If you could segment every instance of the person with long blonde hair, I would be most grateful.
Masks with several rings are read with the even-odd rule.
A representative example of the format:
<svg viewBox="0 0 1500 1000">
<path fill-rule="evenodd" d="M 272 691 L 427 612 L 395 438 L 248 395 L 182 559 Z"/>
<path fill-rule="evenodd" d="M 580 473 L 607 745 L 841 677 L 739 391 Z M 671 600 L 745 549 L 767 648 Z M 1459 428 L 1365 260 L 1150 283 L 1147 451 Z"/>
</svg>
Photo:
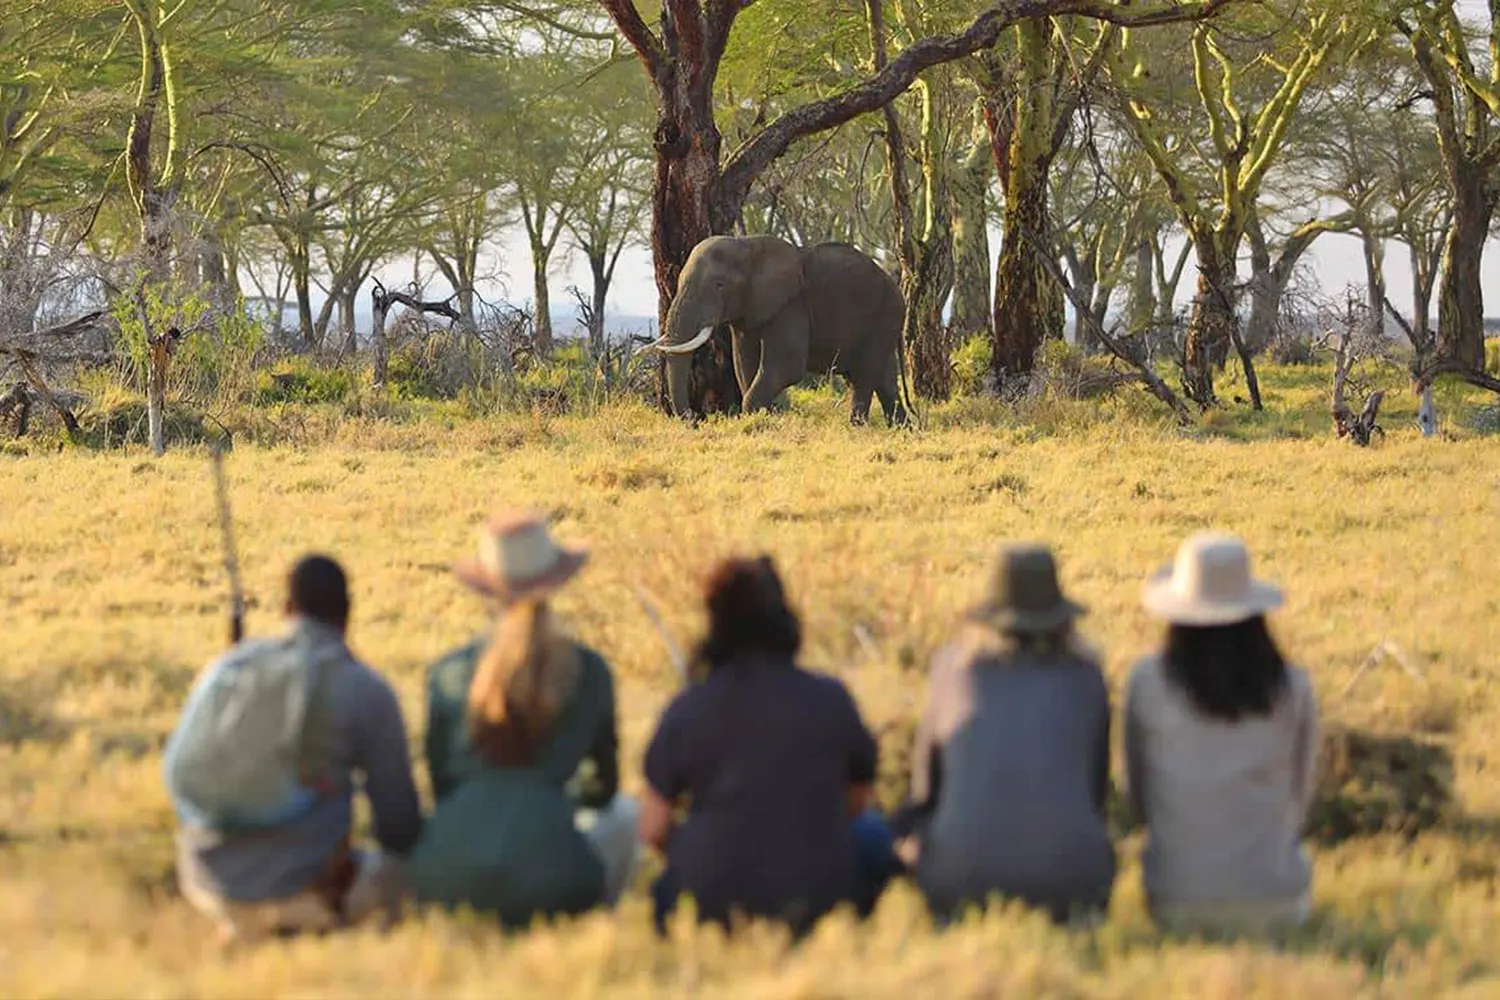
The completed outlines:
<svg viewBox="0 0 1500 1000">
<path fill-rule="evenodd" d="M 481 529 L 476 556 L 454 567 L 459 579 L 486 600 L 495 618 L 487 633 L 441 658 L 429 672 L 426 756 L 438 809 L 430 823 L 436 839 L 451 829 L 442 851 L 428 850 L 429 895 L 445 899 L 459 895 L 472 906 L 475 875 L 462 864 L 437 863 L 438 854 L 465 851 L 463 826 L 486 809 L 506 813 L 505 828 L 540 854 L 523 867 L 546 868 L 549 838 L 560 851 L 577 842 L 567 831 L 543 830 L 567 809 L 574 833 L 587 845 L 601 868 L 603 884 L 597 902 L 615 903 L 630 878 L 637 855 L 635 802 L 618 794 L 618 743 L 614 682 L 608 664 L 597 651 L 569 636 L 556 619 L 550 600 L 587 562 L 586 550 L 559 546 L 540 517 L 516 510 L 496 515 Z M 536 906 L 502 899 L 523 923 L 533 910 L 566 911 L 578 901 L 569 896 L 569 906 Z M 530 796 L 528 809 L 502 808 L 501 798 L 516 797 L 518 787 Z M 505 866 L 512 881 L 526 851 L 512 845 Z M 438 816 L 457 795 L 467 804 L 447 809 L 454 818 L 445 823 Z"/>
</svg>

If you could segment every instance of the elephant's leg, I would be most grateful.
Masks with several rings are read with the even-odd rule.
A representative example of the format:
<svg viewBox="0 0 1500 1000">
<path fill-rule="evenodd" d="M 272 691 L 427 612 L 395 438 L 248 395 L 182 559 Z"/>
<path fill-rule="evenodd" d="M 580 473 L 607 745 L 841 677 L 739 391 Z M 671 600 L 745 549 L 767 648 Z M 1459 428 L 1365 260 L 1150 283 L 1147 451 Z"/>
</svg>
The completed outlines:
<svg viewBox="0 0 1500 1000">
<path fill-rule="evenodd" d="M 904 426 L 907 422 L 907 414 L 901 402 L 899 392 L 899 377 L 898 370 L 899 360 L 893 352 L 887 366 L 887 370 L 875 390 L 886 418 L 888 426 Z"/>
<path fill-rule="evenodd" d="M 868 423 L 869 415 L 874 387 L 868 382 L 862 380 L 852 384 L 851 424 L 858 426 Z"/>
<path fill-rule="evenodd" d="M 808 353 L 807 320 L 805 312 L 800 307 L 783 310 L 766 328 L 757 342 L 760 352 L 759 370 L 746 393 L 744 411 L 748 413 L 760 409 L 769 409 L 778 397 L 806 374 Z"/>
</svg>

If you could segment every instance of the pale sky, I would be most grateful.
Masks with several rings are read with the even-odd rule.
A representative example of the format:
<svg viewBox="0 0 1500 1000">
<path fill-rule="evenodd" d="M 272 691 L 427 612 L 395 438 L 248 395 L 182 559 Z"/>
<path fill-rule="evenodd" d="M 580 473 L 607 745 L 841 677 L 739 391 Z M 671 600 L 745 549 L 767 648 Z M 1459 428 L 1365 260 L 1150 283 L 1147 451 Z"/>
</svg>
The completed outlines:
<svg viewBox="0 0 1500 1000">
<path fill-rule="evenodd" d="M 656 318 L 657 304 L 649 247 L 631 247 L 622 253 L 610 293 L 607 312 L 611 317 L 624 316 Z M 1349 283 L 1364 288 L 1364 268 L 1358 237 L 1327 233 L 1316 242 L 1304 260 L 1318 276 L 1325 293 L 1335 296 Z M 494 283 L 481 291 L 485 298 L 529 305 L 532 300 L 530 251 L 520 233 L 507 233 L 502 244 L 504 287 Z M 571 283 L 588 292 L 591 280 L 585 259 L 559 246 L 548 288 L 559 336 L 573 333 L 564 317 L 572 313 L 572 300 L 565 290 Z M 1388 243 L 1385 267 L 1388 295 L 1405 316 L 1410 314 L 1412 285 L 1407 253 L 1401 244 Z M 1500 250 L 1493 239 L 1487 246 L 1483 269 L 1483 289 L 1487 315 L 1500 315 Z M 383 281 L 400 283 L 410 280 L 410 262 L 389 265 L 380 272 Z M 1178 305 L 1190 301 L 1195 273 L 1190 257 L 1178 290 Z M 991 232 L 992 265 L 999 248 L 999 233 Z M 437 278 L 430 286 L 432 294 L 441 295 L 447 287 Z M 360 296 L 361 317 L 367 316 L 367 295 Z M 1435 319 L 1437 305 L 1435 292 L 1432 308 Z M 1241 279 L 1248 277 L 1248 270 L 1242 266 Z M 629 329 L 641 329 L 641 324 L 631 323 Z M 610 329 L 625 329 L 612 322 Z"/>
</svg>

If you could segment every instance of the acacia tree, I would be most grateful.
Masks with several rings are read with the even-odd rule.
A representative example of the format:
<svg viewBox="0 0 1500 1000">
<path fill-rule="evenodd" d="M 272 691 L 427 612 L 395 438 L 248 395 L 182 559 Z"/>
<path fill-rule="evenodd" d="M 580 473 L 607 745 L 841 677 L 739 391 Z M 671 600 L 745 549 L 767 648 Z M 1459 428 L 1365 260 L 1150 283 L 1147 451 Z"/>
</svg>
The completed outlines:
<svg viewBox="0 0 1500 1000">
<path fill-rule="evenodd" d="M 725 159 L 715 113 L 714 86 L 736 19 L 752 0 L 662 0 L 656 26 L 649 25 L 634 0 L 598 0 L 602 8 L 639 57 L 657 97 L 651 239 L 661 324 L 665 327 L 679 274 L 692 248 L 707 236 L 732 232 L 750 188 L 762 171 L 794 142 L 880 108 L 908 88 L 923 70 L 991 48 L 1006 28 L 1028 17 L 1076 14 L 1118 23 L 1146 25 L 1207 16 L 1235 0 L 1162 0 L 1134 3 L 1124 0 L 1003 0 L 976 17 L 963 31 L 922 38 L 895 55 L 885 67 L 834 94 L 791 108 L 755 131 Z M 714 333 L 711 350 L 695 353 L 689 395 L 694 413 L 729 410 L 738 400 L 727 334 L 722 329 Z"/>
<path fill-rule="evenodd" d="M 1123 31 L 1110 61 L 1118 111 L 1161 177 L 1197 260 L 1198 276 L 1183 354 L 1184 392 L 1203 409 L 1216 404 L 1212 368 L 1234 342 L 1237 260 L 1245 231 L 1268 174 L 1276 162 L 1305 93 L 1340 47 L 1368 37 L 1368 29 L 1333 5 L 1307 11 L 1304 20 L 1288 10 L 1261 10 L 1237 23 L 1240 30 L 1260 31 L 1251 42 L 1236 44 L 1212 22 L 1193 26 L 1187 45 L 1198 115 L 1185 114 L 1171 105 L 1170 90 L 1155 86 L 1145 50 L 1131 33 Z M 1150 62 L 1165 62 L 1163 46 L 1151 47 Z M 1279 45 L 1267 47 L 1264 35 L 1273 30 Z M 1199 141 L 1200 132 L 1207 132 L 1208 144 Z"/>
<path fill-rule="evenodd" d="M 1500 166 L 1500 3 L 1490 2 L 1479 42 L 1488 50 L 1482 67 L 1471 49 L 1473 39 L 1454 0 L 1422 0 L 1411 5 L 1395 19 L 1396 27 L 1408 40 L 1413 57 L 1425 81 L 1433 107 L 1438 146 L 1449 191 L 1451 219 L 1443 249 L 1436 350 L 1439 359 L 1471 368 L 1484 367 L 1482 258 L 1500 192 L 1495 173 Z"/>
<path fill-rule="evenodd" d="M 587 334 L 591 357 L 600 357 L 606 345 L 605 318 L 609 292 L 621 252 L 639 238 L 648 195 L 649 178 L 644 151 L 648 131 L 639 109 L 638 78 L 624 80 L 611 70 L 590 82 L 581 97 L 584 103 L 581 128 L 600 139 L 597 155 L 579 164 L 577 179 L 579 185 L 574 204 L 565 224 L 574 246 L 587 261 L 591 278 Z"/>
<path fill-rule="evenodd" d="M 1097 134 L 1090 116 L 1081 116 L 1059 157 L 1051 180 L 1052 204 L 1059 220 L 1055 242 L 1079 301 L 1089 302 L 1089 311 L 1074 313 L 1074 342 L 1088 351 L 1098 347 L 1096 330 L 1104 327 L 1109 308 L 1119 286 L 1130 278 L 1132 298 L 1130 330 L 1137 333 L 1149 325 L 1154 312 L 1152 260 L 1147 237 L 1160 225 L 1159 183 L 1153 168 L 1126 137 Z"/>
<path fill-rule="evenodd" d="M 1098 74 L 1117 30 L 1111 23 L 1056 17 L 1021 21 L 1008 30 L 1004 46 L 985 55 L 979 77 L 985 104 L 985 117 L 1004 204 L 1002 241 L 994 282 L 992 371 L 997 385 L 1027 377 L 1034 368 L 1036 352 L 1044 340 L 1062 337 L 1065 316 L 1063 291 L 1044 252 L 1052 246 L 1054 234 L 1048 182 L 1054 164 L 1067 139 L 1084 94 Z"/>
</svg>

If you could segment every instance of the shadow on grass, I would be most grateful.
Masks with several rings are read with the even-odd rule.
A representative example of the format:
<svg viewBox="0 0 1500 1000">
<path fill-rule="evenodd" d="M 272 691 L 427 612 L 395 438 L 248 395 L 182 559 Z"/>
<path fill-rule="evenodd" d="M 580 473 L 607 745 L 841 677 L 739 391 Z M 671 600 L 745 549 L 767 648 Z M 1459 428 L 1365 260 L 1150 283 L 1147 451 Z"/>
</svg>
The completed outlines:
<svg viewBox="0 0 1500 1000">
<path fill-rule="evenodd" d="M 52 745 L 65 741 L 71 733 L 72 727 L 56 718 L 48 706 L 49 699 L 35 683 L 15 682 L 6 685 L 5 689 L 0 691 L 0 745 L 17 745 L 34 742 Z"/>
</svg>

